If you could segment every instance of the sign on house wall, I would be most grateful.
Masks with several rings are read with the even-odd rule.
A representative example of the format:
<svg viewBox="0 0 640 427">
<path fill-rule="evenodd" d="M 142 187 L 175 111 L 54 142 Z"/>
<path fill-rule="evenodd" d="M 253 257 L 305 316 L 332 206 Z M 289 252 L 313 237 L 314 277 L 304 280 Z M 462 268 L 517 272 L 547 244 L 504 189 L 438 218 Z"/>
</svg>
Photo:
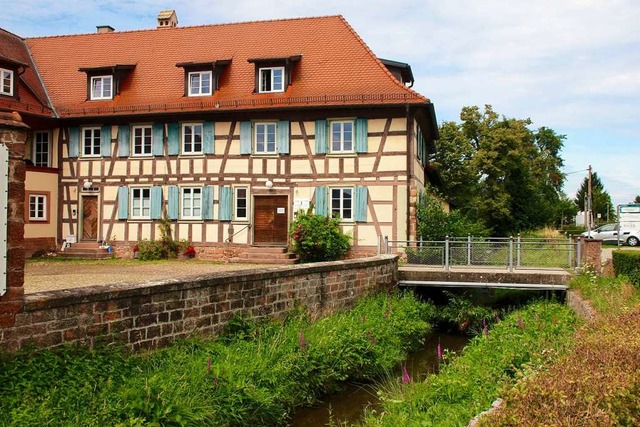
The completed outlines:
<svg viewBox="0 0 640 427">
<path fill-rule="evenodd" d="M 7 275 L 7 249 L 8 229 L 7 225 L 8 215 L 8 183 L 9 161 L 9 152 L 7 147 L 1 144 L 0 145 L 0 227 L 2 231 L 0 238 L 0 297 L 6 293 Z"/>
</svg>

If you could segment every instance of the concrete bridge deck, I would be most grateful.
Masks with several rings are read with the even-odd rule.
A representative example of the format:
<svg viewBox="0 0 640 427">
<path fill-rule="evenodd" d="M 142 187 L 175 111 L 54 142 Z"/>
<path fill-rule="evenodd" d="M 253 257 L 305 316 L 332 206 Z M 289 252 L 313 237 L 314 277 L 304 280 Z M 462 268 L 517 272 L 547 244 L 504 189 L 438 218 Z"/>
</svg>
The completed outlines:
<svg viewBox="0 0 640 427">
<path fill-rule="evenodd" d="M 549 269 L 523 269 L 510 272 L 503 268 L 462 267 L 452 268 L 448 271 L 438 268 L 418 266 L 401 266 L 398 270 L 398 286 L 421 287 L 454 287 L 487 288 L 527 289 L 536 290 L 567 290 L 567 284 L 574 275 L 568 271 Z"/>
</svg>

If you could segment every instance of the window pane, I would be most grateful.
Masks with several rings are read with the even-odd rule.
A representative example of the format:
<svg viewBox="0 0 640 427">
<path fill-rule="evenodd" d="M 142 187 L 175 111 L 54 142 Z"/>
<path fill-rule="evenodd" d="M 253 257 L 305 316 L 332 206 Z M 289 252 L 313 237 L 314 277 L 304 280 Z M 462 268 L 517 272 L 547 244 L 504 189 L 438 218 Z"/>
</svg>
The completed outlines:
<svg viewBox="0 0 640 427">
<path fill-rule="evenodd" d="M 190 74 L 190 94 L 199 94 L 200 92 L 199 87 L 200 89 L 200 75 L 196 73 L 192 73 L 194 74 Z"/>
<path fill-rule="evenodd" d="M 265 92 L 267 92 L 271 91 L 271 70 L 269 69 L 264 69 L 260 71 L 260 81 L 261 87 L 260 91 Z"/>
<path fill-rule="evenodd" d="M 111 77 L 105 77 L 103 80 L 103 97 L 111 97 Z"/>
<path fill-rule="evenodd" d="M 275 69 L 272 71 L 273 75 L 273 91 L 282 91 L 283 87 L 283 70 L 281 69 Z"/>
</svg>

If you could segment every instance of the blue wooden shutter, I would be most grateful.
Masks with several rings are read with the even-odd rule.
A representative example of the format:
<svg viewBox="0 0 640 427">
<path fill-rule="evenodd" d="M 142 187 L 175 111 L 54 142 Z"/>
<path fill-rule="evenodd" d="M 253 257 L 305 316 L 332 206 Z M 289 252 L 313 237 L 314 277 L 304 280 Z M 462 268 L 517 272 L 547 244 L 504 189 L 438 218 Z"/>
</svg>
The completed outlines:
<svg viewBox="0 0 640 427">
<path fill-rule="evenodd" d="M 122 186 L 118 188 L 117 198 L 118 202 L 118 209 L 117 213 L 118 215 L 118 219 L 128 219 L 128 208 L 129 202 L 128 191 L 128 187 Z"/>
<path fill-rule="evenodd" d="M 327 154 L 327 120 L 316 120 L 315 125 L 315 150 L 316 154 Z"/>
<path fill-rule="evenodd" d="M 327 216 L 328 215 L 327 192 L 327 187 L 316 187 L 315 192 L 315 214 Z"/>
<path fill-rule="evenodd" d="M 179 190 L 178 186 L 168 186 L 167 191 L 167 199 L 168 203 L 167 210 L 167 218 L 173 220 L 177 220 L 179 217 Z"/>
<path fill-rule="evenodd" d="M 240 123 L 240 154 L 251 154 L 252 150 L 252 123 L 248 121 L 244 121 Z"/>
<path fill-rule="evenodd" d="M 162 187 L 158 186 L 153 186 L 151 189 L 151 207 L 150 205 L 151 214 L 150 212 L 151 219 L 160 219 L 162 216 Z"/>
<path fill-rule="evenodd" d="M 104 125 L 101 127 L 100 138 L 101 141 L 100 144 L 101 145 L 100 150 L 101 156 L 106 157 L 111 157 L 111 131 L 112 129 L 110 125 Z"/>
<path fill-rule="evenodd" d="M 179 123 L 169 123 L 167 127 L 167 151 L 168 155 L 179 155 L 179 149 L 180 145 L 179 140 Z M 155 140 L 155 134 L 154 137 Z"/>
<path fill-rule="evenodd" d="M 118 157 L 128 157 L 130 154 L 130 129 L 129 125 L 118 125 L 118 136 L 117 134 L 118 141 Z"/>
<path fill-rule="evenodd" d="M 277 130 L 277 139 L 278 145 L 277 149 L 278 153 L 283 154 L 289 154 L 290 148 L 290 125 L 289 121 L 283 120 L 278 121 Z"/>
<path fill-rule="evenodd" d="M 220 187 L 219 202 L 219 221 L 230 221 L 232 218 L 232 188 L 229 186 Z"/>
<path fill-rule="evenodd" d="M 204 186 L 202 192 L 202 219 L 207 220 L 213 220 L 213 186 Z"/>
<path fill-rule="evenodd" d="M 68 153 L 69 158 L 76 158 L 79 156 L 80 134 L 80 129 L 77 127 L 70 127 L 69 130 Z"/>
<path fill-rule="evenodd" d="M 367 119 L 358 118 L 355 122 L 355 149 L 357 153 L 364 153 L 368 152 L 368 123 Z"/>
<path fill-rule="evenodd" d="M 153 155 L 159 156 L 163 156 L 164 136 L 164 124 L 158 123 L 154 123 L 152 127 L 153 137 L 152 147 L 152 151 Z"/>
<path fill-rule="evenodd" d="M 355 196 L 354 205 L 355 203 L 354 220 L 357 222 L 367 222 L 367 209 L 368 195 L 368 191 L 367 187 L 361 186 L 356 186 L 355 189 Z"/>
<path fill-rule="evenodd" d="M 215 122 L 204 122 L 203 129 L 203 149 L 205 154 L 214 154 L 215 150 Z"/>
</svg>

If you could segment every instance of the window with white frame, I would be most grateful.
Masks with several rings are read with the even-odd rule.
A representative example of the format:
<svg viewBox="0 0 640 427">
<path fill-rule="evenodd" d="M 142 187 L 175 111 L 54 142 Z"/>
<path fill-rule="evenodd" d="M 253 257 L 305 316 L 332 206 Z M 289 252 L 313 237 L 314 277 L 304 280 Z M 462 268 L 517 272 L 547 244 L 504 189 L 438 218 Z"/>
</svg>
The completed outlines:
<svg viewBox="0 0 640 427">
<path fill-rule="evenodd" d="M 95 156 L 100 156 L 100 140 L 101 130 L 98 126 L 94 128 L 83 128 L 83 155 L 88 157 Z"/>
<path fill-rule="evenodd" d="M 331 121 L 330 124 L 331 151 L 335 153 L 353 152 L 354 145 L 353 144 L 353 137 L 354 121 Z"/>
<path fill-rule="evenodd" d="M 132 148 L 132 154 L 135 156 L 144 156 L 152 154 L 152 127 L 147 125 L 143 126 L 133 126 L 132 131 L 133 135 Z"/>
<path fill-rule="evenodd" d="M 151 212 L 151 188 L 133 188 L 131 192 L 131 218 L 138 219 L 149 219 Z"/>
<path fill-rule="evenodd" d="M 200 123 L 186 123 L 182 125 L 182 154 L 202 154 L 203 129 L 203 125 Z"/>
<path fill-rule="evenodd" d="M 94 100 L 112 99 L 113 89 L 113 76 L 109 75 L 104 76 L 99 76 L 91 77 L 90 83 L 91 85 L 91 99 Z"/>
<path fill-rule="evenodd" d="M 206 96 L 212 94 L 212 71 L 203 71 L 201 72 L 192 72 L 188 73 L 188 77 L 189 87 L 188 92 L 189 96 Z"/>
<path fill-rule="evenodd" d="M 202 188 L 196 187 L 192 188 L 181 188 L 181 219 L 202 219 Z"/>
<path fill-rule="evenodd" d="M 51 152 L 50 147 L 50 133 L 47 131 L 37 131 L 34 133 L 33 148 L 33 156 L 32 160 L 34 165 L 40 167 L 50 167 L 50 156 Z"/>
<path fill-rule="evenodd" d="M 0 94 L 4 95 L 13 96 L 14 74 L 13 70 L 5 69 L 0 67 Z"/>
<path fill-rule="evenodd" d="M 353 188 L 331 188 L 331 210 L 332 216 L 338 216 L 344 220 L 353 220 Z"/>
<path fill-rule="evenodd" d="M 47 221 L 47 196 L 42 194 L 30 194 L 29 197 L 29 204 L 28 208 L 29 216 L 29 221 Z"/>
<path fill-rule="evenodd" d="M 236 187 L 234 200 L 235 206 L 234 205 L 235 219 L 238 220 L 248 220 L 248 191 L 246 187 Z"/>
<path fill-rule="evenodd" d="M 284 67 L 270 67 L 266 68 L 259 68 L 259 93 L 284 92 L 284 80 L 285 72 Z"/>
<path fill-rule="evenodd" d="M 276 153 L 276 123 L 255 123 L 255 138 L 254 153 L 259 154 L 271 154 Z"/>
</svg>

